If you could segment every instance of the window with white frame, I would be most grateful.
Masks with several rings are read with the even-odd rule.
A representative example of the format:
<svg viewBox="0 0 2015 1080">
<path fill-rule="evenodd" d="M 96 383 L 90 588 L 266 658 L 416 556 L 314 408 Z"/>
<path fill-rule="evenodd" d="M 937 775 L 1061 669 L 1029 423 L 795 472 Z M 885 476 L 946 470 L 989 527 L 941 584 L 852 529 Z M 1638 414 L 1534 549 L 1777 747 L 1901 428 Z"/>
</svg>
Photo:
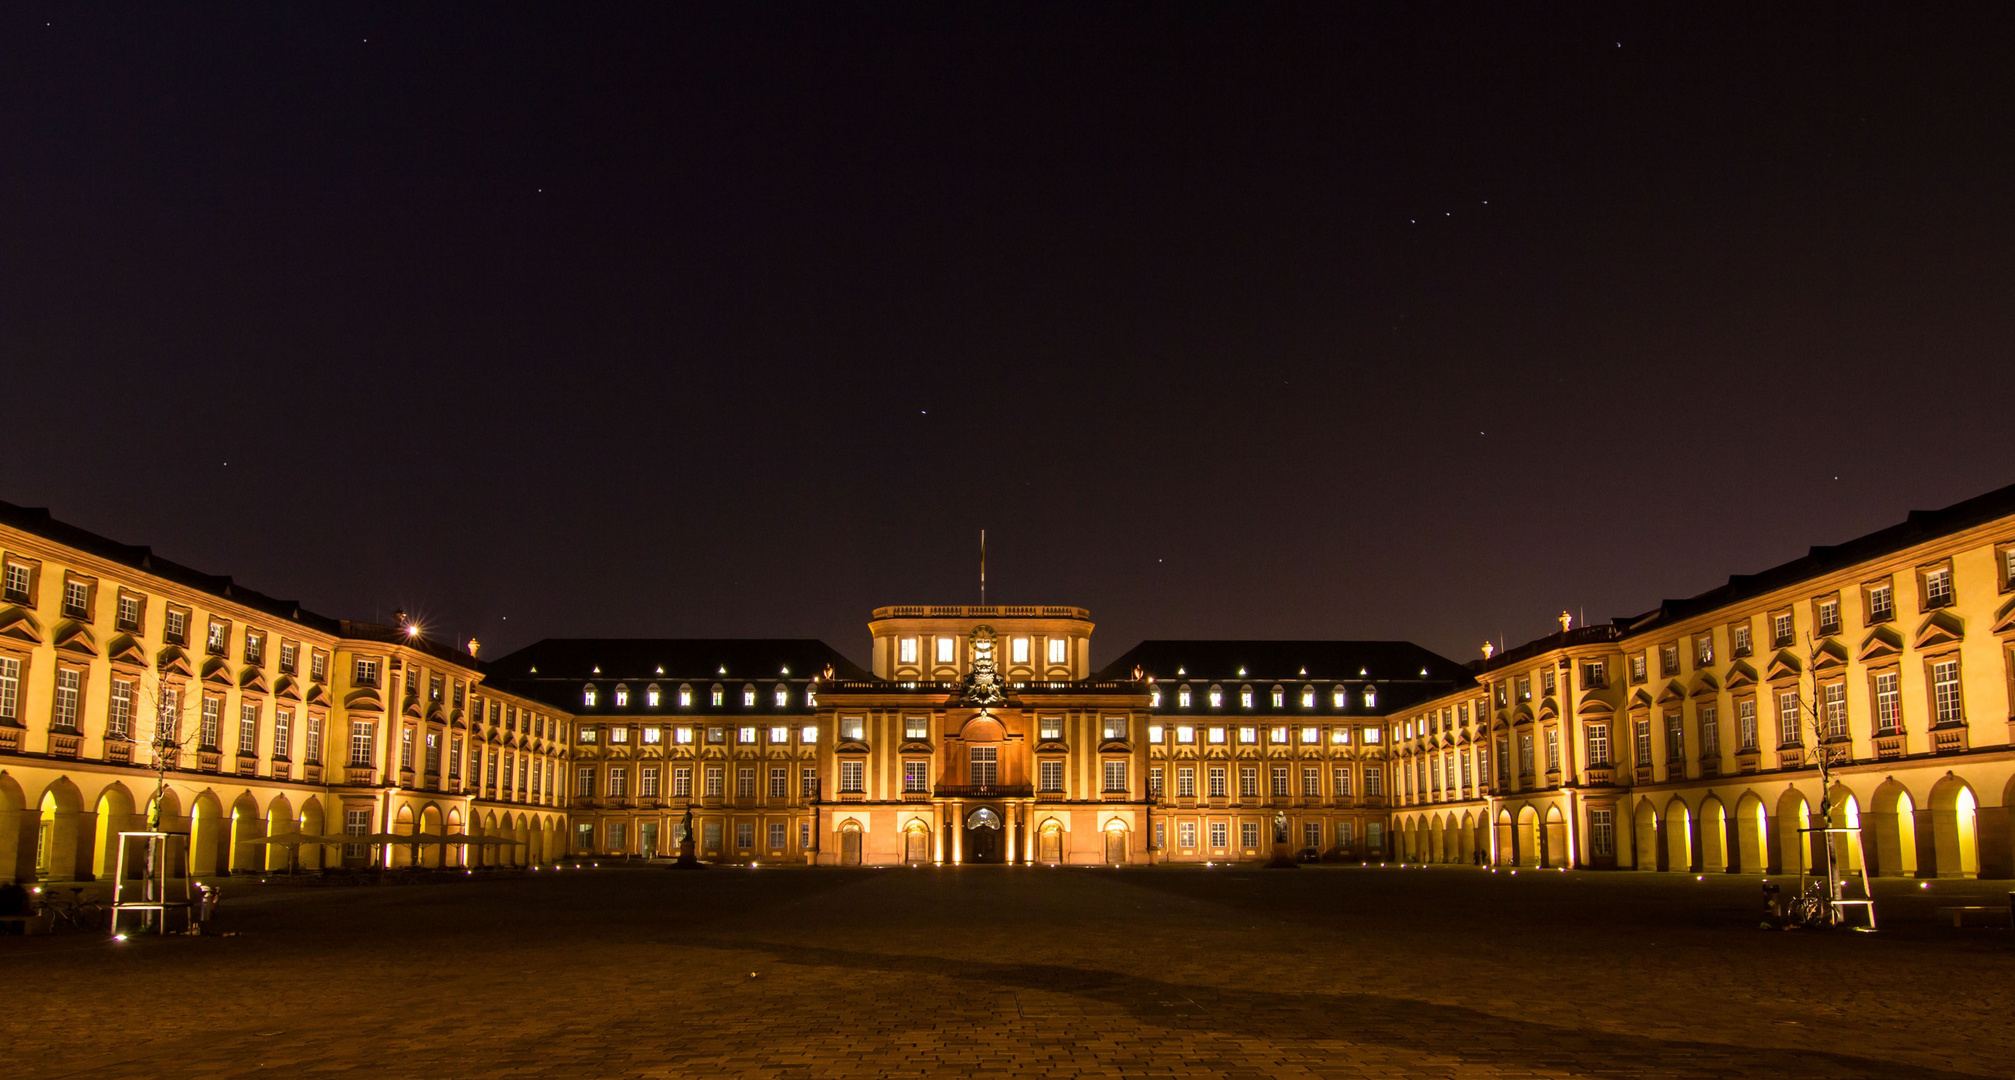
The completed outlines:
<svg viewBox="0 0 2015 1080">
<path fill-rule="evenodd" d="M 1209 821 L 1208 832 L 1210 845 L 1213 849 L 1222 851 L 1228 847 L 1228 823 L 1220 820 Z"/>
<path fill-rule="evenodd" d="M 1614 834 L 1613 811 L 1606 809 L 1598 809 L 1590 808 L 1589 815 L 1590 849 L 1592 855 L 1606 857 L 1614 856 Z"/>
<path fill-rule="evenodd" d="M 1561 759 L 1559 735 L 1557 729 L 1547 728 L 1544 733 L 1546 766 L 1549 772 L 1559 772 L 1561 768 Z"/>
<path fill-rule="evenodd" d="M 1122 759 L 1108 759 L 1103 762 L 1104 793 L 1123 793 L 1128 790 L 1127 775 L 1127 762 Z"/>
<path fill-rule="evenodd" d="M 935 652 L 936 662 L 943 664 L 953 663 L 955 656 L 955 639 L 948 636 L 940 636 L 935 639 Z"/>
<path fill-rule="evenodd" d="M 1183 849 L 1192 849 L 1196 848 L 1197 827 L 1194 821 L 1185 820 L 1178 824 L 1178 844 Z"/>
<path fill-rule="evenodd" d="M 801 727 L 799 733 L 801 743 L 806 746 L 815 746 L 819 740 L 817 724 L 808 724 Z"/>
<path fill-rule="evenodd" d="M 1260 841 L 1260 832 L 1259 823 L 1254 821 L 1243 821 L 1240 825 L 1240 835 L 1242 848 L 1248 851 L 1256 850 Z"/>
<path fill-rule="evenodd" d="M 899 663 L 916 663 L 918 659 L 918 639 L 913 637 L 899 638 L 898 648 Z"/>
<path fill-rule="evenodd" d="M 772 767 L 769 772 L 768 797 L 772 799 L 786 799 L 789 795 L 789 772 L 787 768 L 777 767 Z"/>
<path fill-rule="evenodd" d="M 10 560 L 5 563 L 4 597 L 7 602 L 32 606 L 32 588 L 33 568 L 28 564 Z"/>
<path fill-rule="evenodd" d="M 1899 673 L 1893 670 L 1874 673 L 1872 680 L 1876 734 L 1893 734 L 1901 730 L 1900 687 Z"/>
<path fill-rule="evenodd" d="M 1038 725 L 1039 741 L 1060 741 L 1063 736 L 1063 717 L 1059 715 L 1046 715 L 1038 717 Z"/>
<path fill-rule="evenodd" d="M 1939 566 L 1927 570 L 1923 573 L 1925 608 L 1930 609 L 1951 606 L 1955 600 L 1952 583 L 1952 572 L 1950 566 Z"/>
<path fill-rule="evenodd" d="M 861 742 L 865 740 L 865 719 L 861 716 L 842 716 L 839 720 L 839 738 L 843 741 Z"/>
<path fill-rule="evenodd" d="M 736 794 L 737 798 L 753 798 L 756 794 L 756 770 L 752 767 L 742 767 L 737 769 Z"/>
<path fill-rule="evenodd" d="M 1062 664 L 1068 662 L 1068 639 L 1061 637 L 1051 637 L 1047 639 L 1048 657 L 1048 662 L 1052 664 Z"/>
<path fill-rule="evenodd" d="M 116 739 L 130 739 L 135 698 L 135 682 L 116 678 L 111 681 L 108 708 L 107 738 Z"/>
<path fill-rule="evenodd" d="M 221 699 L 206 695 L 202 700 L 200 707 L 200 725 L 199 730 L 200 744 L 201 748 L 214 750 L 219 748 Z"/>
<path fill-rule="evenodd" d="M 1739 751 L 1755 751 L 1758 747 L 1758 722 L 1756 702 L 1752 699 L 1745 699 L 1737 702 Z"/>
<path fill-rule="evenodd" d="M 742 693 L 742 705 L 745 707 L 753 707 L 756 703 L 756 688 L 751 684 L 745 684 Z"/>
<path fill-rule="evenodd" d="M 775 686 L 773 697 L 773 704 L 777 707 L 783 707 L 789 704 L 789 689 L 787 684 L 780 683 Z"/>
<path fill-rule="evenodd" d="M 1701 739 L 1701 751 L 1703 759 L 1712 761 L 1719 758 L 1719 740 L 1718 707 L 1714 705 L 1701 705 L 1698 710 L 1698 721 Z"/>
<path fill-rule="evenodd" d="M 349 767 L 358 768 L 368 768 L 374 765 L 375 724 L 370 721 L 353 721 L 351 733 Z"/>
<path fill-rule="evenodd" d="M 1060 794 L 1063 790 L 1064 776 L 1064 761 L 1056 759 L 1045 759 L 1038 762 L 1038 791 Z"/>
<path fill-rule="evenodd" d="M 52 719 L 52 726 L 60 731 L 73 732 L 77 730 L 81 699 L 82 673 L 74 668 L 59 668 L 56 678 Z"/>
<path fill-rule="evenodd" d="M 1289 797 L 1289 776 L 1287 767 L 1276 766 L 1271 769 L 1271 796 L 1278 798 Z"/>
<path fill-rule="evenodd" d="M 355 661 L 353 671 L 355 685 L 362 687 L 374 687 L 378 685 L 379 668 L 378 661 L 372 658 L 359 657 Z"/>
<path fill-rule="evenodd" d="M 1177 787 L 1176 796 L 1181 797 L 1194 797 L 1196 793 L 1195 776 L 1195 768 L 1188 766 L 1182 766 L 1177 769 Z"/>
<path fill-rule="evenodd" d="M 254 756 L 257 750 L 257 737 L 260 713 L 260 706 L 254 702 L 242 702 L 241 707 L 241 718 L 237 753 L 241 756 Z"/>
<path fill-rule="evenodd" d="M 1667 765 L 1669 769 L 1678 769 L 1685 756 L 1685 746 L 1683 716 L 1682 710 L 1674 708 L 1666 711 L 1665 716 L 1667 740 Z"/>
<path fill-rule="evenodd" d="M 1107 714 L 1102 717 L 1102 738 L 1106 741 L 1125 741 L 1128 737 L 1128 726 L 1127 717 L 1123 715 Z"/>
<path fill-rule="evenodd" d="M 1026 637 L 1016 637 L 1011 640 L 1010 654 L 1012 663 L 1025 664 L 1030 662 L 1031 652 L 1030 639 Z"/>
<path fill-rule="evenodd" d="M 1845 682 L 1831 682 L 1821 688 L 1822 719 L 1826 738 L 1830 740 L 1845 739 L 1848 735 L 1847 698 Z"/>
<path fill-rule="evenodd" d="M 1889 622 L 1895 617 L 1892 585 L 1887 580 L 1868 586 L 1866 591 L 1867 603 L 1867 620 L 1870 624 Z"/>
<path fill-rule="evenodd" d="M 692 794 L 692 770 L 690 766 L 682 766 L 673 768 L 672 787 L 671 795 L 675 798 L 690 798 Z"/>
<path fill-rule="evenodd" d="M 1772 617 L 1773 639 L 1773 647 L 1782 648 L 1790 646 L 1795 640 L 1795 632 L 1793 616 L 1790 612 L 1778 613 Z"/>
<path fill-rule="evenodd" d="M 1961 722 L 1964 718 L 1959 675 L 1959 662 L 1954 659 L 1934 662 L 1931 666 L 1934 712 L 1934 722 L 1940 724 Z"/>
<path fill-rule="evenodd" d="M 710 766 L 705 769 L 703 776 L 704 787 L 703 791 L 704 797 L 717 798 L 724 795 L 724 767 L 718 766 Z"/>
<path fill-rule="evenodd" d="M 1208 697 L 1209 703 L 1212 708 L 1217 708 L 1222 706 L 1222 692 L 1221 687 L 1214 685 L 1208 690 Z"/>
<path fill-rule="evenodd" d="M 840 792 L 845 793 L 862 793 L 864 789 L 864 763 L 857 759 L 849 759 L 840 762 Z"/>
<path fill-rule="evenodd" d="M 88 582 L 74 578 L 67 578 L 65 582 L 62 610 L 65 618 L 84 620 L 89 618 L 89 602 L 91 589 Z"/>
<path fill-rule="evenodd" d="M 1779 744 L 1786 747 L 1802 745 L 1800 726 L 1800 699 L 1797 691 L 1782 691 L 1778 697 L 1778 710 Z"/>
<path fill-rule="evenodd" d="M 1650 720 L 1637 720 L 1634 725 L 1635 733 L 1635 764 L 1640 767 L 1650 767 L 1653 762 L 1653 749 Z"/>
</svg>

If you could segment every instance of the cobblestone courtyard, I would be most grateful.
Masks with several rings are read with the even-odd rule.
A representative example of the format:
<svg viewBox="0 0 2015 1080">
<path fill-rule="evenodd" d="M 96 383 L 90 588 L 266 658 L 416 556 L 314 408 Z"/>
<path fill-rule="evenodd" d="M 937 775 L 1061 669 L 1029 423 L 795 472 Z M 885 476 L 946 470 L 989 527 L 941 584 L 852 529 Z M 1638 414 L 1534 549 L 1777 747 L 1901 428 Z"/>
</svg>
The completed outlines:
<svg viewBox="0 0 2015 1080">
<path fill-rule="evenodd" d="M 0 939 L 11 988 L 4 1031 L 18 1076 L 340 1076 L 437 1077 L 1321 1076 L 1882 1077 L 2009 1076 L 2015 1069 L 2009 1020 L 2015 939 L 2007 929 L 1951 930 L 1931 918 L 1937 904 L 2005 902 L 2006 882 L 1885 882 L 1882 935 L 1766 933 L 1754 929 L 1758 879 L 1429 869 L 1135 870 L 992 868 L 856 871 L 714 869 L 698 874 L 604 868 L 446 885 L 301 889 L 229 881 L 219 937 L 113 942 L 76 936 Z"/>
</svg>

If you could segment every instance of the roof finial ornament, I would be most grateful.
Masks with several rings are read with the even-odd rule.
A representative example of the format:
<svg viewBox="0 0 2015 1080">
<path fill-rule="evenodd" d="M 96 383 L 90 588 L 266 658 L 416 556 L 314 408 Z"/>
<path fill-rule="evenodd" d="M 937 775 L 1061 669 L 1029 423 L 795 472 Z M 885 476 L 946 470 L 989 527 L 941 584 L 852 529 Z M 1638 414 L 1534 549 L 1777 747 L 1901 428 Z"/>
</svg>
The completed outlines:
<svg viewBox="0 0 2015 1080">
<path fill-rule="evenodd" d="M 1558 617 L 1563 633 L 1571 630 L 1574 619 L 1574 615 L 1564 609 Z"/>
<path fill-rule="evenodd" d="M 473 658 L 477 656 L 481 644 L 478 639 L 472 637 L 467 644 L 467 652 Z"/>
<path fill-rule="evenodd" d="M 1486 639 L 1481 648 L 1482 654 L 1486 661 L 1491 658 L 1496 650 L 1495 645 Z"/>
</svg>

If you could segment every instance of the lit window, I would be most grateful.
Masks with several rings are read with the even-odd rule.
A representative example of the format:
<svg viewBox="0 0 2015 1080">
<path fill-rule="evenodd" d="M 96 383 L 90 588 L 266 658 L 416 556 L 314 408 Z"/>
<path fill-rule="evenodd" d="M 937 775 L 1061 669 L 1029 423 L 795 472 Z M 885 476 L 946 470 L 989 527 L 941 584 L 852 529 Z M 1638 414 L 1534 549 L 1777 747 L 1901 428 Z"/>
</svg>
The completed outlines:
<svg viewBox="0 0 2015 1080">
<path fill-rule="evenodd" d="M 1339 745 L 1344 745 L 1349 743 L 1349 728 L 1340 726 L 1331 729 L 1331 743 Z"/>
<path fill-rule="evenodd" d="M 1176 729 L 1176 742 L 1186 744 L 1195 743 L 1195 727 L 1187 725 L 1179 725 Z"/>
<path fill-rule="evenodd" d="M 629 728 L 622 726 L 616 726 L 609 729 L 610 741 L 613 744 L 625 744 L 628 742 Z"/>
<path fill-rule="evenodd" d="M 1109 741 L 1124 741 L 1127 737 L 1127 718 L 1122 715 L 1104 715 L 1102 723 L 1102 739 Z"/>
<path fill-rule="evenodd" d="M 1030 644 L 1030 639 L 1026 637 L 1017 637 L 1012 639 L 1011 646 L 1011 663 L 1028 663 L 1031 655 Z"/>
<path fill-rule="evenodd" d="M 807 725 L 802 727 L 800 733 L 801 741 L 808 745 L 816 744 L 818 740 L 818 729 L 816 725 Z"/>
<path fill-rule="evenodd" d="M 1284 726 L 1276 726 L 1270 729 L 1269 742 L 1274 745 L 1285 745 L 1288 741 L 1288 729 Z"/>
<path fill-rule="evenodd" d="M 694 742 L 694 729 L 689 726 L 680 726 L 674 730 L 674 743 L 689 745 Z"/>
<path fill-rule="evenodd" d="M 646 744 L 659 744 L 662 740 L 662 729 L 658 727 L 647 727 L 642 730 L 642 741 Z"/>
<path fill-rule="evenodd" d="M 1285 693 L 1283 687 L 1275 686 L 1271 692 L 1271 704 L 1276 709 L 1284 707 Z"/>
<path fill-rule="evenodd" d="M 1924 574 L 1925 590 L 1925 608 L 1935 608 L 1950 606 L 1954 601 L 1951 571 L 1949 567 L 1939 567 L 1928 571 Z"/>
<path fill-rule="evenodd" d="M 1148 740 L 1150 744 L 1161 744 L 1163 741 L 1163 727 L 1159 725 L 1150 725 L 1148 729 Z"/>
<path fill-rule="evenodd" d="M 1320 735 L 1319 728 L 1312 726 L 1306 726 L 1301 729 L 1301 742 L 1304 744 L 1315 744 L 1319 742 Z"/>
<path fill-rule="evenodd" d="M 905 739 L 923 741 L 929 738 L 929 716 L 922 714 L 908 714 L 903 717 Z M 1060 738 L 1061 718 L 1049 717 L 1040 721 L 1044 731 L 1043 738 Z"/>
<path fill-rule="evenodd" d="M 584 707 L 592 708 L 596 706 L 597 700 L 597 689 L 591 685 L 583 688 L 583 701 Z"/>
<path fill-rule="evenodd" d="M 753 707 L 756 703 L 756 688 L 752 685 L 745 685 L 742 694 L 742 703 L 744 707 Z"/>
<path fill-rule="evenodd" d="M 1043 741 L 1056 741 L 1062 739 L 1062 730 L 1063 722 L 1061 716 L 1048 715 L 1038 717 L 1038 723 L 1039 739 Z M 923 719 L 918 717 L 919 722 Z"/>
<path fill-rule="evenodd" d="M 1363 706 L 1368 709 L 1376 706 L 1376 693 L 1375 688 L 1367 687 L 1362 693 Z"/>
<path fill-rule="evenodd" d="M 774 704 L 778 707 L 782 707 L 788 705 L 788 686 L 785 684 L 780 684 L 775 688 L 774 697 Z"/>
<path fill-rule="evenodd" d="M 916 663 L 918 657 L 917 638 L 907 637 L 899 639 L 898 655 L 900 663 Z"/>
<path fill-rule="evenodd" d="M 849 717 L 841 717 L 839 721 L 839 737 L 845 741 L 863 741 L 865 724 L 864 717 L 853 716 Z"/>
<path fill-rule="evenodd" d="M 1162 697 L 1161 692 L 1158 687 L 1150 690 L 1150 703 L 1151 707 L 1159 707 L 1162 702 Z"/>
<path fill-rule="evenodd" d="M 936 662 L 941 663 L 952 663 L 955 655 L 955 639 L 943 636 L 936 638 Z"/>
<path fill-rule="evenodd" d="M 1253 697 L 1253 692 L 1250 686 L 1246 686 L 1241 689 L 1240 696 L 1240 701 L 1241 707 L 1249 709 L 1253 707 L 1254 702 Z"/>
<path fill-rule="evenodd" d="M 1222 702 L 1222 691 L 1220 687 L 1216 686 L 1212 686 L 1208 692 L 1210 707 L 1215 708 L 1221 707 Z"/>
<path fill-rule="evenodd" d="M 1191 703 L 1191 689 L 1186 685 L 1178 689 L 1178 706 L 1184 708 L 1190 707 Z"/>
<path fill-rule="evenodd" d="M 785 726 L 772 726 L 769 730 L 769 742 L 774 745 L 781 745 L 789 742 L 789 728 Z"/>
<path fill-rule="evenodd" d="M 1347 693 L 1342 687 L 1333 688 L 1332 695 L 1332 706 L 1334 709 L 1341 710 L 1347 707 Z"/>
<path fill-rule="evenodd" d="M 737 742 L 744 745 L 753 745 L 757 740 L 757 729 L 752 726 L 743 726 L 738 729 Z"/>
<path fill-rule="evenodd" d="M 1305 687 L 1301 694 L 1301 707 L 1305 709 L 1311 709 L 1315 707 L 1316 693 L 1312 687 Z"/>
<path fill-rule="evenodd" d="M 1251 744 L 1257 742 L 1257 727 L 1246 726 L 1238 728 L 1238 741 L 1243 744 Z"/>
<path fill-rule="evenodd" d="M 1068 661 L 1068 643 L 1067 639 L 1059 637 L 1048 638 L 1048 662 L 1054 664 L 1062 664 Z"/>
<path fill-rule="evenodd" d="M 629 693 L 626 685 L 620 685 L 615 689 L 614 702 L 617 708 L 627 707 L 629 695 Z"/>
<path fill-rule="evenodd" d="M 660 689 L 657 684 L 652 684 L 647 687 L 646 694 L 646 703 L 647 707 L 655 708 L 659 706 L 661 694 Z"/>
<path fill-rule="evenodd" d="M 1375 727 L 1362 728 L 1362 741 L 1367 744 L 1375 744 L 1380 742 L 1382 734 L 1382 729 Z"/>
<path fill-rule="evenodd" d="M 711 706 L 718 707 L 724 705 L 725 695 L 724 688 L 719 684 L 714 684 L 711 689 Z"/>
<path fill-rule="evenodd" d="M 1227 739 L 1227 729 L 1220 727 L 1213 727 L 1209 729 L 1208 741 L 1213 744 L 1224 744 Z"/>
</svg>

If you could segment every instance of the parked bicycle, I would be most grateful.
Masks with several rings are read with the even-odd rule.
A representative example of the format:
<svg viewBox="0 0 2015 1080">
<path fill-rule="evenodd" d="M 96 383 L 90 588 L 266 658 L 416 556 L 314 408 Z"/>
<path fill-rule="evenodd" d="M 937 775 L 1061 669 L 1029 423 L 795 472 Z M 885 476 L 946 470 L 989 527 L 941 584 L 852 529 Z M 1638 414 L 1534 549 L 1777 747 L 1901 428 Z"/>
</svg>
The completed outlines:
<svg viewBox="0 0 2015 1080">
<path fill-rule="evenodd" d="M 72 887 L 69 899 L 53 898 L 45 899 L 42 906 L 43 913 L 48 916 L 51 931 L 66 929 L 84 932 L 101 931 L 107 929 L 106 910 L 96 902 L 83 898 L 83 887 Z"/>
</svg>

